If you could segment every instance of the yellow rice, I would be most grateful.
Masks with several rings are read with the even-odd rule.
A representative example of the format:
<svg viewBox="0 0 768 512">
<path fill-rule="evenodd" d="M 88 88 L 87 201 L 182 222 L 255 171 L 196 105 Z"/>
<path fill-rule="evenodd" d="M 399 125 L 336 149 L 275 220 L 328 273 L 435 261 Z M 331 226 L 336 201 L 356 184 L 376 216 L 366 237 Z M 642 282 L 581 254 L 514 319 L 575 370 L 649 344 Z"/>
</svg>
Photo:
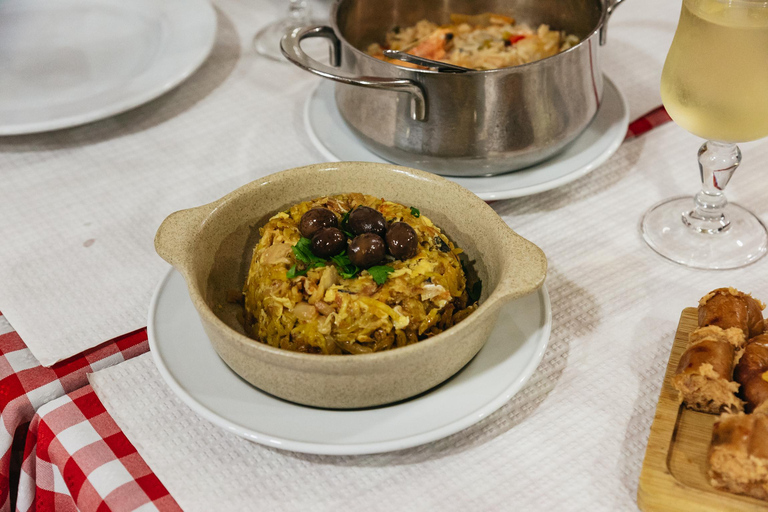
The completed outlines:
<svg viewBox="0 0 768 512">
<path fill-rule="evenodd" d="M 256 339 L 275 347 L 302 352 L 329 354 L 357 354 L 381 351 L 414 343 L 447 329 L 475 310 L 476 304 L 470 305 L 466 289 L 466 279 L 458 255 L 462 252 L 424 215 L 415 216 L 410 207 L 365 195 L 353 193 L 321 198 L 303 202 L 273 216 L 260 231 L 261 237 L 255 249 L 244 289 L 246 330 Z M 358 205 L 370 206 L 382 213 L 387 222 L 404 221 L 414 228 L 419 240 L 418 253 L 412 259 L 385 262 L 394 269 L 382 285 L 378 285 L 365 269 L 351 279 L 343 279 L 334 264 L 308 270 L 306 276 L 287 278 L 287 271 L 298 262 L 291 249 L 300 239 L 299 222 L 303 214 L 311 208 L 321 206 L 333 211 L 339 218 Z"/>
</svg>

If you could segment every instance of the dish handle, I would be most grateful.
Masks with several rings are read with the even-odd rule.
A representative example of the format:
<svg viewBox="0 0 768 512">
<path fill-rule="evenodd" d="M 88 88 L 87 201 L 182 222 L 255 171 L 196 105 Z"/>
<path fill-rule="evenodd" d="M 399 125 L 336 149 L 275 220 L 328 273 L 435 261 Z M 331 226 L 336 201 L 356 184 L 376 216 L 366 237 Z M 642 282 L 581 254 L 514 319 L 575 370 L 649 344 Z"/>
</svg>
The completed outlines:
<svg viewBox="0 0 768 512">
<path fill-rule="evenodd" d="M 195 253 L 191 247 L 198 235 L 201 227 L 210 214 L 216 207 L 219 202 L 215 202 L 193 208 L 178 211 L 169 215 L 161 224 L 156 233 L 154 241 L 155 249 L 159 256 L 183 273 L 189 262 L 188 260 Z"/>
<path fill-rule="evenodd" d="M 287 59 L 297 66 L 316 75 L 345 84 L 410 94 L 411 100 L 411 118 L 415 121 L 425 121 L 427 117 L 425 94 L 421 86 L 411 79 L 397 79 L 367 76 L 356 76 L 341 74 L 335 68 L 321 63 L 308 56 L 301 48 L 301 41 L 308 38 L 321 37 L 328 39 L 332 43 L 331 60 L 332 66 L 339 66 L 341 58 L 341 43 L 331 27 L 321 25 L 292 29 L 282 37 L 280 44 L 282 52 Z"/>
<path fill-rule="evenodd" d="M 538 289 L 544 282 L 547 272 L 547 260 L 543 251 L 536 245 L 510 230 L 509 230 L 507 242 L 504 246 L 504 250 L 510 255 L 502 271 L 502 277 L 498 287 L 504 302 L 526 295 Z"/>
</svg>

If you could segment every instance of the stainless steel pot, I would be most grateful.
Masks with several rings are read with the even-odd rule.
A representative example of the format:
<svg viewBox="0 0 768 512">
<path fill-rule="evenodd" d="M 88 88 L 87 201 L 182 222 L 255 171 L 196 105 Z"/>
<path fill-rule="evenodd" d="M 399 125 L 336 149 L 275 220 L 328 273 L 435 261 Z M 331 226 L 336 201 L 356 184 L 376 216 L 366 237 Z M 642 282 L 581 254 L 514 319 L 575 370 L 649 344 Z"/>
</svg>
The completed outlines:
<svg viewBox="0 0 768 512">
<path fill-rule="evenodd" d="M 596 114 L 602 98 L 603 84 L 598 49 L 605 43 L 608 18 L 621 0 L 539 0 L 338 0 L 332 9 L 331 26 L 313 26 L 295 29 L 284 35 L 281 45 L 284 55 L 299 67 L 337 82 L 335 96 L 338 109 L 348 125 L 368 148 L 385 159 L 449 176 L 493 175 L 523 168 L 545 160 L 561 150 L 584 130 Z M 507 14 L 534 27 L 542 23 L 581 37 L 579 44 L 560 54 L 525 65 L 494 70 L 453 73 L 406 68 L 375 59 L 362 51 L 371 43 L 383 40 L 385 33 L 394 26 L 410 26 L 422 19 L 448 24 L 450 13 L 474 14 L 483 12 Z M 330 67 L 311 58 L 300 48 L 301 41 L 313 37 L 327 38 L 332 46 Z"/>
</svg>

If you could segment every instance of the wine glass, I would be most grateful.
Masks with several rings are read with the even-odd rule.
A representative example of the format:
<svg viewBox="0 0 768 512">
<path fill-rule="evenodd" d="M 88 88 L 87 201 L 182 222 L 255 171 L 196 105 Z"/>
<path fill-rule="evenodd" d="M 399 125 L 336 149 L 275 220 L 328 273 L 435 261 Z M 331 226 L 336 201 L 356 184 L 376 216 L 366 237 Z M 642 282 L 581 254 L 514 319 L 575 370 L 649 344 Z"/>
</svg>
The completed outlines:
<svg viewBox="0 0 768 512">
<path fill-rule="evenodd" d="M 768 246 L 768 235 L 762 222 L 748 210 L 727 201 L 723 191 L 741 161 L 741 152 L 735 143 L 756 140 L 768 135 L 768 0 L 684 0 L 678 26 L 662 72 L 661 94 L 664 105 L 673 120 L 684 129 L 707 140 L 697 152 L 703 188 L 694 198 L 680 197 L 664 201 L 651 208 L 642 219 L 642 236 L 656 252 L 675 262 L 695 268 L 712 269 L 736 268 L 752 263 L 764 255 Z"/>
<path fill-rule="evenodd" d="M 287 17 L 281 19 L 269 24 L 260 30 L 255 36 L 253 42 L 256 52 L 261 55 L 277 61 L 287 62 L 283 56 L 280 49 L 280 40 L 287 30 L 309 24 L 310 14 L 309 0 L 290 0 Z"/>
</svg>

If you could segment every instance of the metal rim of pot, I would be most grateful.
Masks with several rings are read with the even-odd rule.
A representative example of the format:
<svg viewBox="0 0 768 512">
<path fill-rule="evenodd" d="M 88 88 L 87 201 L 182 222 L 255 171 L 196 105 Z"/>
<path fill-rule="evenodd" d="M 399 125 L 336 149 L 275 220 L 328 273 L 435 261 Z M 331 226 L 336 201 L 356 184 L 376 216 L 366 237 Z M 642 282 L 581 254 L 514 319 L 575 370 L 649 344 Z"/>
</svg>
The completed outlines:
<svg viewBox="0 0 768 512">
<path fill-rule="evenodd" d="M 403 78 L 391 78 L 340 74 L 337 69 L 341 62 L 341 45 L 343 41 L 357 53 L 367 58 L 375 59 L 353 45 L 341 36 L 336 25 L 337 12 L 340 1 L 334 4 L 331 14 L 331 25 L 316 25 L 291 29 L 281 38 L 280 44 L 283 55 L 295 65 L 314 74 L 340 83 L 375 89 L 406 93 L 411 96 L 411 119 L 422 122 L 427 120 L 427 106 L 426 95 L 422 86 L 414 80 Z M 577 44 L 564 51 L 549 57 L 513 67 L 518 68 L 534 66 L 541 62 L 559 58 L 563 55 L 574 51 L 599 32 L 599 46 L 605 45 L 607 38 L 607 23 L 614 11 L 624 0 L 608 0 L 607 5 L 601 2 L 602 10 L 600 19 L 596 27 Z M 301 48 L 301 42 L 307 38 L 326 38 L 331 45 L 330 56 L 330 66 L 323 64 L 308 56 Z M 510 68 L 499 68 L 488 70 L 468 70 L 466 75 L 501 73 Z M 403 68 L 418 74 L 440 74 L 444 71 L 428 69 Z"/>
</svg>

